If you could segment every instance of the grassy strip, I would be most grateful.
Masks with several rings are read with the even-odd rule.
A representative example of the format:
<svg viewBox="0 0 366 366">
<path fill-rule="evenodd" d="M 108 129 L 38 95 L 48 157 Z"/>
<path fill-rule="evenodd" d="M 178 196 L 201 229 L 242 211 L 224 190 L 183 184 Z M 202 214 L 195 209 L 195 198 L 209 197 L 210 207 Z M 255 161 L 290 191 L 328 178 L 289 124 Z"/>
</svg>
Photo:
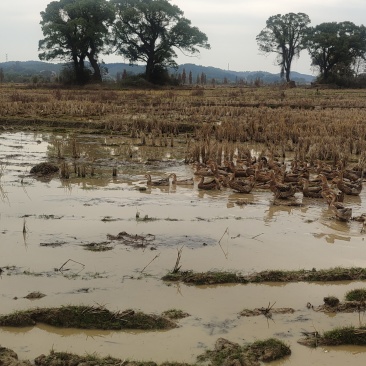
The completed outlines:
<svg viewBox="0 0 366 366">
<path fill-rule="evenodd" d="M 18 311 L 8 315 L 0 316 L 0 326 L 12 326 L 17 327 L 32 326 L 38 323 L 44 323 L 52 326 L 70 328 L 93 329 L 115 330 L 126 329 L 140 329 L 145 330 L 168 329 L 175 328 L 176 324 L 172 321 L 162 316 L 143 314 L 145 313 L 128 310 L 121 312 L 112 312 L 101 306 L 96 307 L 90 306 L 65 306 L 58 308 L 39 308 L 23 311 Z"/>
<path fill-rule="evenodd" d="M 243 346 L 229 341 L 220 337 L 216 342 L 214 351 L 207 351 L 202 355 L 197 358 L 197 363 L 192 364 L 173 362 L 164 362 L 159 366 L 196 366 L 204 364 L 209 364 L 213 366 L 234 365 L 259 366 L 259 361 L 268 362 L 279 359 L 291 354 L 290 348 L 282 342 L 273 338 L 262 341 L 257 341 L 251 344 Z M 56 352 L 52 351 L 47 355 L 41 355 L 34 360 L 35 366 L 73 366 L 77 365 L 92 366 L 158 366 L 157 363 L 150 361 L 145 362 L 124 360 L 114 358 L 109 356 L 102 358 L 94 354 L 81 356 L 65 352 Z M 16 353 L 9 349 L 0 347 L 0 365 L 15 366 L 31 366 L 30 361 L 18 361 L 18 357 Z"/>
<path fill-rule="evenodd" d="M 64 366 L 84 365 L 85 366 L 128 366 L 158 366 L 158 364 L 154 362 L 150 361 L 145 362 L 139 361 L 131 361 L 118 359 L 111 357 L 106 357 L 102 358 L 97 356 L 93 354 L 92 355 L 80 356 L 74 354 L 63 352 L 57 352 L 51 351 L 49 355 L 41 355 L 35 359 L 35 365 L 40 366 L 49 366 L 53 365 Z M 183 363 L 168 362 L 160 365 L 163 366 L 190 366 L 189 364 Z"/>
<path fill-rule="evenodd" d="M 345 300 L 348 301 L 365 301 L 366 299 L 366 290 L 365 288 L 362 288 L 358 289 L 354 289 L 347 292 L 345 296 Z"/>
<path fill-rule="evenodd" d="M 317 332 L 306 334 L 306 338 L 301 339 L 297 342 L 310 347 L 325 346 L 352 345 L 366 345 L 366 326 L 362 327 L 356 328 L 352 326 L 336 328 L 335 329 L 325 332 L 321 335 Z"/>
<path fill-rule="evenodd" d="M 234 272 L 230 272 L 212 271 L 201 273 L 195 273 L 192 271 L 187 271 L 183 272 L 169 273 L 161 279 L 165 281 L 180 282 L 197 285 L 223 284 L 230 283 L 246 283 L 249 282 L 245 280 L 244 277 Z"/>
<path fill-rule="evenodd" d="M 290 348 L 278 339 L 272 338 L 261 341 L 257 341 L 249 345 L 241 346 L 239 344 L 228 341 L 225 339 L 221 338 L 216 341 L 215 350 L 206 351 L 206 353 L 198 357 L 198 362 L 206 362 L 210 361 L 210 365 L 214 366 L 231 365 L 240 365 L 255 366 L 259 365 L 259 361 L 268 362 L 280 359 L 291 354 Z"/>
<path fill-rule="evenodd" d="M 240 283 L 244 284 L 251 283 L 276 282 L 317 282 L 343 281 L 366 280 L 366 268 L 355 267 L 349 268 L 336 267 L 331 269 L 319 270 L 314 269 L 310 270 L 284 271 L 279 270 L 265 271 L 260 272 L 247 275 L 242 275 L 234 272 L 214 271 L 196 273 L 192 271 L 188 271 L 175 273 L 169 273 L 161 279 L 165 281 L 182 282 L 189 284 L 198 285 L 227 284 L 228 283 Z"/>
</svg>

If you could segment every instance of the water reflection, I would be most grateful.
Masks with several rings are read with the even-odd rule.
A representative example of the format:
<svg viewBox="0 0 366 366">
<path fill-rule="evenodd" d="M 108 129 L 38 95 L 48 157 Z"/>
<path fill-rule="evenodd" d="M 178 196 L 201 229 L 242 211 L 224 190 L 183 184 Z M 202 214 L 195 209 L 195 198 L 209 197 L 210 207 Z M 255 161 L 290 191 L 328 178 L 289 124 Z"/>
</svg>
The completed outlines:
<svg viewBox="0 0 366 366">
<path fill-rule="evenodd" d="M 318 234 L 313 234 L 314 237 L 318 239 L 325 239 L 327 243 L 334 244 L 336 240 L 341 241 L 351 242 L 351 237 L 347 236 L 342 236 L 337 234 L 317 233 Z"/>
<path fill-rule="evenodd" d="M 299 212 L 300 210 L 304 212 L 298 205 L 298 207 L 289 205 L 273 204 L 268 205 L 268 210 L 265 211 L 266 215 L 264 219 L 265 222 L 270 222 L 275 220 L 277 216 L 282 215 L 280 214 L 286 213 L 287 215 L 291 215 L 295 212 Z M 305 211 L 306 213 L 306 208 Z"/>
</svg>

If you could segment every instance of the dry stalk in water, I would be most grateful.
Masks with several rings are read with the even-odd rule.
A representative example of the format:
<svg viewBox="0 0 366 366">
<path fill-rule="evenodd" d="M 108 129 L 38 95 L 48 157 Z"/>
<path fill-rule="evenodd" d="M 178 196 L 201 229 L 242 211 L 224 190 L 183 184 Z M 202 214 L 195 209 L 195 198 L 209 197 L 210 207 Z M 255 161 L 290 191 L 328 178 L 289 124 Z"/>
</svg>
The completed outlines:
<svg viewBox="0 0 366 366">
<path fill-rule="evenodd" d="M 24 236 L 27 232 L 27 229 L 26 220 L 24 217 L 23 224 L 23 234 Z"/>
<path fill-rule="evenodd" d="M 155 260 L 160 256 L 160 253 L 158 254 L 144 267 L 140 272 L 141 273 L 143 273 L 146 268 Z"/>
<path fill-rule="evenodd" d="M 64 266 L 69 262 L 72 262 L 78 264 L 82 266 L 82 269 L 85 268 L 85 265 L 79 262 L 75 261 L 71 259 L 69 259 L 64 263 L 63 263 L 61 267 L 57 270 L 61 272 L 64 270 Z"/>
<path fill-rule="evenodd" d="M 226 233 L 229 237 L 229 231 L 228 227 L 227 227 L 224 232 L 218 243 L 226 259 L 228 259 L 228 252 L 229 251 L 225 252 L 221 244 L 221 241 L 225 235 Z"/>
<path fill-rule="evenodd" d="M 179 249 L 177 249 L 177 257 L 175 265 L 172 271 L 172 273 L 178 273 L 181 267 L 180 262 L 182 253 L 184 246 L 184 245 Z"/>
</svg>

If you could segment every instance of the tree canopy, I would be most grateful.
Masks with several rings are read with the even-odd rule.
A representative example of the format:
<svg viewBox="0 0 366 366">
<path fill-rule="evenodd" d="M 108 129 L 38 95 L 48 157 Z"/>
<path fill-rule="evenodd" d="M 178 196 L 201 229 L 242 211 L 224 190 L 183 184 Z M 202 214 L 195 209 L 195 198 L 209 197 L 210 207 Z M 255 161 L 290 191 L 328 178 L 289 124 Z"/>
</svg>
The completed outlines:
<svg viewBox="0 0 366 366">
<path fill-rule="evenodd" d="M 98 57 L 108 41 L 109 31 L 109 27 L 114 19 L 114 12 L 108 1 L 104 0 L 60 0 L 49 3 L 45 11 L 41 12 L 41 25 L 43 34 L 45 38 L 39 41 L 39 51 L 44 51 L 39 54 L 40 60 L 49 60 L 57 58 L 72 62 L 74 69 L 77 82 L 82 83 L 86 81 L 85 59 L 88 59 L 94 71 L 93 78 L 96 81 L 101 81 L 101 74 L 98 62 Z"/>
<path fill-rule="evenodd" d="M 281 77 L 285 77 L 288 83 L 290 80 L 291 65 L 294 57 L 299 57 L 300 51 L 306 48 L 305 39 L 310 21 L 308 15 L 301 13 L 289 13 L 284 15 L 278 14 L 270 17 L 266 22 L 266 27 L 258 34 L 256 38 L 259 48 L 259 50 L 265 53 L 277 53 L 277 62 L 280 67 Z"/>
<path fill-rule="evenodd" d="M 207 36 L 196 27 L 191 26 L 191 22 L 187 19 L 183 17 L 183 11 L 175 5 L 170 4 L 168 0 L 111 0 L 116 12 L 116 19 L 113 29 L 114 44 L 116 48 L 116 52 L 124 56 L 131 62 L 141 61 L 146 63 L 146 77 L 149 81 L 153 81 L 161 77 L 160 73 L 168 67 L 176 66 L 174 59 L 177 55 L 175 49 L 191 54 L 195 54 L 199 52 L 198 47 L 209 49 Z"/>
<path fill-rule="evenodd" d="M 331 77 L 344 76 L 348 76 L 352 75 L 352 66 L 358 58 L 365 58 L 366 48 L 366 27 L 362 26 L 357 26 L 351 22 L 348 21 L 339 23 L 335 22 L 322 23 L 310 29 L 307 42 L 307 48 L 312 60 L 312 65 L 319 69 L 321 78 L 325 81 L 329 81 Z"/>
</svg>

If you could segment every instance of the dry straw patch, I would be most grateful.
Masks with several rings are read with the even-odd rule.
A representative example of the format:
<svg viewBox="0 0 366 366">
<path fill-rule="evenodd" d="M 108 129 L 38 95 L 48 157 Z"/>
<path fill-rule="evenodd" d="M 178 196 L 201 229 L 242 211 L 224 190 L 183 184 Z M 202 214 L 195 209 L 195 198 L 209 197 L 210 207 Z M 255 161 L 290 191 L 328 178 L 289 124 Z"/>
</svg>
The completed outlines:
<svg viewBox="0 0 366 366">
<path fill-rule="evenodd" d="M 50 125 L 64 122 L 71 127 L 79 125 L 85 127 L 105 129 L 114 133 L 128 134 L 138 137 L 147 144 L 157 145 L 164 144 L 172 135 L 176 136 L 181 133 L 187 133 L 187 160 L 203 160 L 216 158 L 220 149 L 234 150 L 244 142 L 257 142 L 295 152 L 299 159 L 316 160 L 334 160 L 360 155 L 365 151 L 366 128 L 366 108 L 364 108 L 365 90 L 319 90 L 308 88 L 284 90 L 279 87 L 254 88 L 250 87 L 219 87 L 212 89 L 152 90 L 146 91 L 132 90 L 83 89 L 77 90 L 58 89 L 52 90 L 40 88 L 33 89 L 3 85 L 0 101 L 0 120 L 5 123 L 24 123 L 35 120 Z"/>
</svg>

